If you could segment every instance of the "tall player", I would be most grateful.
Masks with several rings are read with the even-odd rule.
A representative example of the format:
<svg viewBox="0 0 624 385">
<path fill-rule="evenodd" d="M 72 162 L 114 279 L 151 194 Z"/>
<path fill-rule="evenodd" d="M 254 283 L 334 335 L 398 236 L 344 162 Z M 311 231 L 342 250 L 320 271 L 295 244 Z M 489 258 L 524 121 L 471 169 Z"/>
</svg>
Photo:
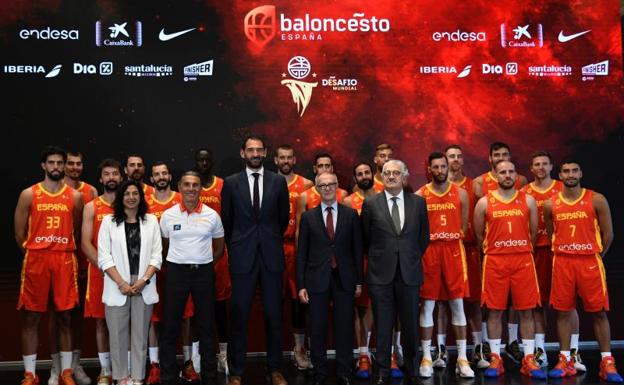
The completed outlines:
<svg viewBox="0 0 624 385">
<path fill-rule="evenodd" d="M 219 351 L 217 355 L 217 367 L 218 371 L 229 374 L 227 362 L 227 355 L 228 327 L 229 323 L 228 316 L 228 301 L 231 296 L 231 283 L 229 269 L 229 259 L 226 247 L 223 252 L 223 256 L 219 258 L 215 264 L 215 309 L 216 323 L 218 335 Z M 221 216 L 221 193 L 224 180 L 214 175 L 212 169 L 214 164 L 211 150 L 204 148 L 200 148 L 195 152 L 196 170 L 201 175 L 202 189 L 200 192 L 200 201 L 214 210 Z M 193 342 L 193 350 L 197 352 L 193 357 L 198 357 L 198 342 Z"/>
<path fill-rule="evenodd" d="M 361 295 L 355 299 L 354 320 L 354 324 L 355 339 L 359 350 L 358 359 L 356 365 L 356 377 L 364 379 L 370 378 L 372 371 L 371 358 L 368 350 L 373 323 L 372 305 L 367 286 L 364 282 L 362 289 Z M 378 193 L 374 190 L 373 174 L 373 170 L 370 164 L 366 163 L 358 163 L 353 169 L 354 178 L 357 188 L 354 193 L 344 199 L 343 204 L 356 210 L 361 215 L 362 206 L 365 199 Z M 366 275 L 367 267 L 367 258 L 363 258 L 364 276 Z"/>
<path fill-rule="evenodd" d="M 293 336 L 295 344 L 293 350 L 294 363 L 298 370 L 307 370 L 312 368 L 311 361 L 306 353 L 305 342 L 305 319 L 306 305 L 298 300 L 296 280 L 296 253 L 295 236 L 297 227 L 296 216 L 297 203 L 301 193 L 314 186 L 313 182 L 293 172 L 296 162 L 296 158 L 293 147 L 286 144 L 278 147 L 274 160 L 278 170 L 278 174 L 284 176 L 287 182 L 289 192 L 290 210 L 290 215 L 288 227 L 284 235 L 284 252 L 285 256 L 284 285 L 285 295 L 291 299 L 291 317 L 293 332 Z"/>
<path fill-rule="evenodd" d="M 78 268 L 78 284 L 80 301 L 78 306 L 73 309 L 71 322 L 72 326 L 72 341 L 73 345 L 72 368 L 77 385 L 87 385 L 91 384 L 91 380 L 80 364 L 81 350 L 82 320 L 84 292 L 86 285 L 87 266 L 88 264 L 86 258 L 78 248 L 77 252 Z M 73 189 L 81 193 L 84 205 L 96 197 L 98 193 L 95 187 L 81 180 L 81 178 L 84 168 L 83 158 L 81 152 L 68 152 L 64 170 L 65 176 L 64 180 L 67 185 Z M 48 325 L 49 335 L 50 353 L 52 360 L 51 373 L 48 381 L 48 385 L 57 385 L 60 371 L 60 357 L 58 353 L 58 336 L 56 323 L 56 319 L 51 312 Z"/>
<path fill-rule="evenodd" d="M 48 300 L 53 304 L 58 325 L 61 369 L 59 383 L 63 385 L 75 385 L 71 368 L 72 354 L 71 310 L 79 303 L 76 275 L 77 271 L 77 262 L 74 253 L 76 249 L 75 239 L 79 233 L 81 219 L 80 215 L 83 205 L 81 194 L 67 186 L 63 181 L 66 158 L 66 151 L 54 146 L 46 146 L 41 154 L 41 167 L 45 173 L 44 180 L 24 190 L 20 194 L 15 211 L 14 221 L 15 237 L 19 248 L 24 254 L 19 298 L 17 309 L 22 310 L 23 322 L 21 337 L 24 367 L 25 371 L 22 385 L 36 385 L 39 381 L 35 371 L 38 343 L 38 328 L 42 313 L 47 312 Z"/>
<path fill-rule="evenodd" d="M 494 166 L 499 187 L 477 201 L 474 214 L 474 226 L 478 244 L 482 246 L 484 252 L 482 294 L 481 303 L 488 308 L 487 328 L 491 350 L 490 359 L 490 367 L 483 373 L 487 377 L 497 377 L 504 372 L 500 351 L 502 329 L 501 324 L 503 312 L 509 307 L 508 299 L 511 295 L 513 307 L 519 315 L 521 331 L 525 348 L 520 371 L 523 375 L 542 380 L 547 376 L 540 368 L 533 353 L 535 344 L 534 333 L 533 309 L 540 304 L 539 290 L 532 253 L 533 245 L 537 235 L 538 213 L 534 198 L 514 188 L 517 178 L 514 164 L 509 161 L 500 161 Z"/>
<path fill-rule="evenodd" d="M 390 144 L 383 143 L 376 146 L 375 155 L 373 159 L 376 167 L 376 171 L 374 175 L 374 188 L 376 192 L 380 192 L 384 190 L 381 174 L 382 172 L 383 166 L 388 160 L 393 159 L 393 150 Z"/>
<path fill-rule="evenodd" d="M 103 284 L 103 273 L 98 267 L 98 259 L 97 244 L 99 228 L 104 217 L 113 214 L 114 210 L 112 206 L 118 186 L 122 182 L 123 172 L 121 164 L 113 159 L 105 159 L 98 165 L 98 172 L 99 180 L 104 189 L 103 194 L 85 205 L 83 212 L 81 248 L 88 260 L 88 275 L 85 299 L 84 317 L 95 319 L 95 332 L 96 344 L 101 370 L 97 380 L 97 385 L 112 385 L 112 377 L 109 342 L 109 336 L 105 318 L 105 308 L 102 302 Z"/>
<path fill-rule="evenodd" d="M 433 180 L 419 189 L 416 194 L 424 198 L 426 202 L 429 222 L 430 242 L 422 258 L 423 284 L 421 289 L 422 307 L 420 314 L 421 340 L 423 356 L 419 370 L 420 377 L 430 378 L 433 373 L 433 363 L 431 355 L 431 341 L 433 329 L 433 313 L 436 301 L 447 301 L 451 310 L 453 330 L 456 338 L 458 354 L 456 372 L 461 378 L 474 378 L 474 373 L 467 359 L 466 348 L 466 319 L 463 306 L 463 299 L 469 290 L 467 278 L 466 258 L 462 241 L 463 235 L 467 230 L 469 207 L 469 200 L 467 192 L 448 180 L 448 161 L 445 154 L 433 151 L 428 158 L 428 170 Z"/>
<path fill-rule="evenodd" d="M 491 170 L 475 178 L 473 182 L 473 190 L 477 198 L 484 196 L 490 191 L 498 189 L 495 167 L 497 163 L 504 160 L 509 162 L 511 158 L 511 151 L 508 144 L 501 142 L 493 142 L 490 147 L 488 158 Z M 523 359 L 523 355 L 520 351 L 520 345 L 518 341 L 518 316 L 512 308 L 508 311 L 508 342 L 505 346 L 505 354 L 514 361 L 518 365 Z M 527 184 L 527 179 L 523 176 L 518 174 L 514 188 L 518 190 Z"/>
<path fill-rule="evenodd" d="M 126 163 L 124 170 L 127 178 L 135 180 L 140 183 L 143 188 L 144 194 L 146 196 L 153 194 L 154 190 L 152 186 L 149 185 L 144 182 L 144 178 L 146 171 L 145 164 L 141 155 L 137 154 L 131 154 L 127 156 Z"/>
<path fill-rule="evenodd" d="M 544 217 L 548 231 L 552 236 L 552 248 L 554 252 L 552 283 L 550 298 L 551 306 L 558 311 L 557 325 L 560 347 L 559 362 L 548 374 L 552 377 L 563 377 L 575 374 L 570 349 L 570 341 L 572 312 L 576 307 L 577 292 L 583 303 L 584 310 L 593 316 L 594 331 L 602 355 L 599 376 L 604 381 L 619 383 L 624 382 L 623 378 L 617 372 L 614 359 L 611 354 L 609 321 L 606 313 L 609 309 L 609 302 L 604 265 L 602 261 L 613 240 L 614 236 L 609 204 L 602 194 L 581 187 L 580 182 L 583 176 L 580 164 L 575 160 L 568 160 L 561 163 L 559 176 L 564 186 L 562 191 L 548 200 L 544 205 Z"/>
</svg>

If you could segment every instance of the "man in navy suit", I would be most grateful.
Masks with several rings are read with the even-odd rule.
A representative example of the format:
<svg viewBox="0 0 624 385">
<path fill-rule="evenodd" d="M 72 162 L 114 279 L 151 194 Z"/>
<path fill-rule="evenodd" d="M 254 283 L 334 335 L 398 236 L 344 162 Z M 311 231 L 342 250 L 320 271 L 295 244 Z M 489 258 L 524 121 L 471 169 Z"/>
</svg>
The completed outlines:
<svg viewBox="0 0 624 385">
<path fill-rule="evenodd" d="M 382 173 L 384 191 L 365 200 L 361 214 L 365 248 L 368 256 L 367 281 L 372 302 L 377 335 L 376 376 L 372 385 L 383 385 L 387 383 L 390 371 L 391 341 L 392 327 L 397 314 L 404 328 L 403 332 L 404 342 L 403 346 L 405 367 L 411 385 L 419 384 L 417 369 L 418 328 L 420 287 L 423 281 L 421 258 L 429 242 L 429 229 L 426 202 L 422 197 L 404 191 L 409 173 L 404 163 L 399 160 L 390 160 L 384 164 Z"/>
<path fill-rule="evenodd" d="M 272 385 L 288 385 L 280 371 L 282 358 L 281 317 L 282 281 L 284 266 L 283 242 L 282 235 L 287 227 L 289 219 L 289 195 L 286 182 L 283 177 L 262 167 L 267 152 L 262 137 L 250 135 L 242 143 L 240 155 L 246 164 L 245 170 L 225 178 L 222 193 L 222 219 L 229 256 L 229 261 L 232 285 L 231 310 L 231 337 L 228 361 L 230 372 L 227 385 L 240 385 L 245 366 L 245 360 L 247 349 L 247 326 L 253 299 L 259 281 L 262 291 L 262 301 L 267 334 L 267 365 Z"/>
<path fill-rule="evenodd" d="M 299 232 L 297 256 L 297 283 L 299 299 L 304 303 L 310 304 L 311 353 L 312 363 L 314 367 L 314 385 L 322 385 L 327 375 L 326 341 L 330 298 L 334 305 L 334 328 L 336 344 L 336 371 L 340 385 L 350 385 L 353 341 L 353 315 L 354 297 L 361 295 L 363 253 L 361 227 L 357 211 L 336 202 L 336 194 L 338 183 L 336 175 L 332 173 L 324 173 L 316 176 L 316 187 L 321 195 L 321 204 L 315 208 L 306 212 L 302 215 Z"/>
</svg>

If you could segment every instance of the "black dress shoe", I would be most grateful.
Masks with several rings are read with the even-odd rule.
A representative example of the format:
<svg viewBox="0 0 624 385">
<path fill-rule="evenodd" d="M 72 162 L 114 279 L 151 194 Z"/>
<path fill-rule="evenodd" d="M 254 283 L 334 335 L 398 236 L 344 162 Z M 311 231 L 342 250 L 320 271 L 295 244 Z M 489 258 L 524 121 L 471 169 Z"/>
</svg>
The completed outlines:
<svg viewBox="0 0 624 385">
<path fill-rule="evenodd" d="M 422 382 L 419 377 L 415 376 L 410 376 L 406 385 L 422 385 Z"/>
<path fill-rule="evenodd" d="M 388 382 L 388 377 L 385 377 L 381 375 L 378 375 L 374 377 L 372 384 L 375 385 L 386 385 Z"/>
<path fill-rule="evenodd" d="M 352 380 L 350 376 L 342 375 L 343 376 L 339 376 L 338 379 L 337 384 L 340 385 L 352 385 Z"/>
</svg>

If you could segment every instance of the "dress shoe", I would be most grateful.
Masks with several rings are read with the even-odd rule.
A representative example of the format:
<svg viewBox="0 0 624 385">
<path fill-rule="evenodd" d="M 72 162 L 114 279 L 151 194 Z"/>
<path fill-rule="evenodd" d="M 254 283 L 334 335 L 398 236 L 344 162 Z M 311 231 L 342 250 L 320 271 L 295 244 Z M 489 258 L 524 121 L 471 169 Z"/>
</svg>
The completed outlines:
<svg viewBox="0 0 624 385">
<path fill-rule="evenodd" d="M 385 377 L 381 375 L 378 375 L 374 377 L 372 384 L 375 385 L 387 385 L 388 383 L 388 377 Z"/>
<path fill-rule="evenodd" d="M 342 376 L 338 376 L 338 379 L 337 384 L 340 385 L 352 385 L 352 380 L 350 376 L 344 375 L 340 375 Z"/>
<path fill-rule="evenodd" d="M 274 371 L 270 373 L 270 381 L 271 385 L 288 385 L 288 383 L 282 374 L 278 371 Z"/>
<path fill-rule="evenodd" d="M 241 385 L 241 377 L 239 376 L 229 376 L 228 378 L 227 385 Z"/>
</svg>

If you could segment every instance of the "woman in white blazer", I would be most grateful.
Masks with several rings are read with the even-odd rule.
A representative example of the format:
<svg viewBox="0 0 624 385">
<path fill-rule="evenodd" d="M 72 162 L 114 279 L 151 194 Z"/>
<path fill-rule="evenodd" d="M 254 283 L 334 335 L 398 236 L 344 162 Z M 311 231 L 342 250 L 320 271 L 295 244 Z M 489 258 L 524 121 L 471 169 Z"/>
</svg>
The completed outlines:
<svg viewBox="0 0 624 385">
<path fill-rule="evenodd" d="M 122 385 L 132 385 L 143 384 L 145 369 L 149 324 L 153 306 L 160 299 L 156 290 L 156 272 L 162 265 L 162 244 L 159 223 L 155 216 L 147 213 L 147 206 L 141 185 L 132 179 L 124 182 L 118 187 L 113 205 L 114 213 L 103 219 L 98 236 L 98 267 L 105 272 L 102 301 L 105 305 L 105 315 L 109 333 L 113 380 Z M 129 343 L 131 348 L 131 374 L 129 377 L 127 354 Z"/>
</svg>

